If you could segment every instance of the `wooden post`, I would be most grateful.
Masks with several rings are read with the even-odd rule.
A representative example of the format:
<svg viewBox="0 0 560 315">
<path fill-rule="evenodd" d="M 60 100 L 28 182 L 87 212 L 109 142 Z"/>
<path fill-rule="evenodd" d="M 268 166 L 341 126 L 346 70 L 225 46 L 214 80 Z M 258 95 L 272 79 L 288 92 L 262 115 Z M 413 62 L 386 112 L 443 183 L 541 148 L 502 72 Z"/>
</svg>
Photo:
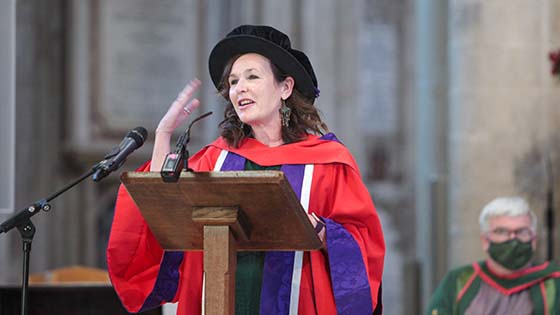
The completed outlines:
<svg viewBox="0 0 560 315">
<path fill-rule="evenodd" d="M 204 224 L 203 237 L 205 284 L 204 301 L 205 315 L 234 315 L 235 311 L 235 280 L 237 252 L 236 241 L 232 232 L 233 226 L 240 226 L 238 218 L 239 210 L 235 207 L 197 207 L 193 209 L 192 216 L 193 222 Z"/>
<path fill-rule="evenodd" d="M 236 253 L 236 243 L 230 230 L 229 226 L 204 226 L 204 258 L 205 286 L 205 315 L 234 315 L 235 311 L 235 293 Z"/>
</svg>

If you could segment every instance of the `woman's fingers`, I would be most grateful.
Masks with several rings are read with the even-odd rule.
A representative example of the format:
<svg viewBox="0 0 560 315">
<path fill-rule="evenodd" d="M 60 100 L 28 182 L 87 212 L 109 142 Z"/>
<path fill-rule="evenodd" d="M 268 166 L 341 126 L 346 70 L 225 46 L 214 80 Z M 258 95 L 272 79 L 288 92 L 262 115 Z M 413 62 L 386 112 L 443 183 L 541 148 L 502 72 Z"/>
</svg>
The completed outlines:
<svg viewBox="0 0 560 315">
<path fill-rule="evenodd" d="M 191 114 L 200 104 L 200 102 L 198 99 L 194 99 L 189 102 L 183 107 L 183 112 L 188 115 L 187 116 Z"/>
<path fill-rule="evenodd" d="M 193 95 L 200 86 L 202 81 L 195 79 L 188 83 L 178 95 L 171 105 L 167 112 L 160 121 L 157 130 L 167 132 L 172 132 L 180 125 L 185 122 L 187 118 L 200 104 L 199 99 L 191 99 Z"/>
<path fill-rule="evenodd" d="M 185 107 L 184 105 L 193 95 L 196 90 L 200 87 L 201 83 L 201 81 L 197 79 L 194 79 L 188 83 L 178 95 L 173 104 L 174 105 L 178 107 Z"/>
</svg>

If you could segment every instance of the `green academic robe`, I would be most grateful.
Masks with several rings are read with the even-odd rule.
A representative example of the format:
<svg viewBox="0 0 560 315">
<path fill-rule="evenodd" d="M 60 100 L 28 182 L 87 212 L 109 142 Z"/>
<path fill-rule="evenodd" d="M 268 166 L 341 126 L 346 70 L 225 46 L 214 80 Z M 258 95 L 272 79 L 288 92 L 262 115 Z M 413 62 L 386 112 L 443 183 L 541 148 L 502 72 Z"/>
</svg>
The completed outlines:
<svg viewBox="0 0 560 315">
<path fill-rule="evenodd" d="M 463 315 L 477 294 L 483 281 L 504 295 L 509 295 L 528 290 L 534 309 L 534 315 L 547 315 L 560 314 L 560 266 L 552 262 L 548 262 L 528 268 L 507 276 L 499 276 L 489 269 L 485 260 L 455 269 L 447 273 L 432 296 L 427 311 L 426 315 Z"/>
</svg>

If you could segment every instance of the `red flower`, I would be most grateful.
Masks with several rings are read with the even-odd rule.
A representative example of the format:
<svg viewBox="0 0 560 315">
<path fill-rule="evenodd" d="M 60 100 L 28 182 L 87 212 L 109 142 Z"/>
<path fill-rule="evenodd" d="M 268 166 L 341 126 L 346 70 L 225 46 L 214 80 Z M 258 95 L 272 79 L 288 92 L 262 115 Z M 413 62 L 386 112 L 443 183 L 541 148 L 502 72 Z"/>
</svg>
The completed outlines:
<svg viewBox="0 0 560 315">
<path fill-rule="evenodd" d="M 559 76 L 560 78 L 560 48 L 559 50 L 552 52 L 549 53 L 549 60 L 550 60 L 552 64 L 551 73 L 554 76 Z"/>
</svg>

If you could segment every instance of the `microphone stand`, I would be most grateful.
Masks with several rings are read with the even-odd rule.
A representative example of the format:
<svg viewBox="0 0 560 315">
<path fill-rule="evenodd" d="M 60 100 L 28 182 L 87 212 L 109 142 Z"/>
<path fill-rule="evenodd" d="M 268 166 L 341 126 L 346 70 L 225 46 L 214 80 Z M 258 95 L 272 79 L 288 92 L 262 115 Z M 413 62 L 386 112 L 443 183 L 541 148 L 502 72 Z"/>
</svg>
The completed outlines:
<svg viewBox="0 0 560 315">
<path fill-rule="evenodd" d="M 23 245 L 22 286 L 21 309 L 21 315 L 27 315 L 28 311 L 28 295 L 29 273 L 29 267 L 31 247 L 33 239 L 36 229 L 30 218 L 42 210 L 46 212 L 51 211 L 51 206 L 49 202 L 92 175 L 100 166 L 101 162 L 93 166 L 91 170 L 83 175 L 73 182 L 51 195 L 44 199 L 41 199 L 30 205 L 26 208 L 21 210 L 5 221 L 0 226 L 0 233 L 6 233 L 15 227 L 20 233 Z"/>
<path fill-rule="evenodd" d="M 181 135 L 177 141 L 175 151 L 167 154 L 165 159 L 160 173 L 163 181 L 166 182 L 177 182 L 182 171 L 193 171 L 188 166 L 189 153 L 187 149 L 187 145 L 190 141 L 190 131 L 193 124 L 202 119 L 212 114 L 214 112 L 210 111 L 198 117 L 191 122 L 184 133 Z"/>
<path fill-rule="evenodd" d="M 185 133 L 186 134 L 181 135 L 177 142 L 177 146 L 180 147 L 180 154 L 182 155 L 183 161 L 183 169 L 187 171 L 193 171 L 188 166 L 189 153 L 187 149 L 187 145 L 190 141 L 190 131 L 193 124 L 210 115 L 214 112 L 211 111 L 201 115 L 192 121 L 189 125 Z"/>
</svg>

